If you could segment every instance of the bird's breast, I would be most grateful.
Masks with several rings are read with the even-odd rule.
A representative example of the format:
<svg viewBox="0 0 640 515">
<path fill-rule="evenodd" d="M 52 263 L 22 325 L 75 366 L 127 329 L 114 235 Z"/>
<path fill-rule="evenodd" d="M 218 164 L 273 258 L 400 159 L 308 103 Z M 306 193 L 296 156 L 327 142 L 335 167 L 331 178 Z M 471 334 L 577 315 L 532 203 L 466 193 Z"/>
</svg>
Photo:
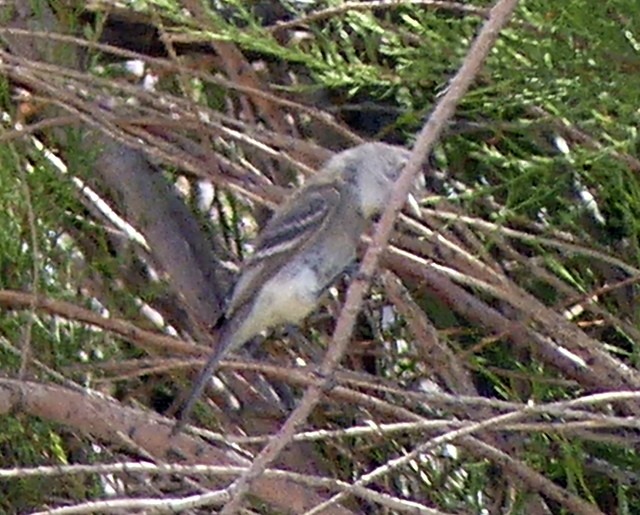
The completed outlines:
<svg viewBox="0 0 640 515">
<path fill-rule="evenodd" d="M 290 324 L 297 325 L 313 311 L 317 302 L 317 293 L 319 289 L 317 275 L 311 267 L 301 265 L 289 267 L 281 270 L 263 285 L 251 307 L 251 314 L 245 318 L 245 323 L 240 330 L 243 338 L 249 338 L 267 328 Z"/>
</svg>

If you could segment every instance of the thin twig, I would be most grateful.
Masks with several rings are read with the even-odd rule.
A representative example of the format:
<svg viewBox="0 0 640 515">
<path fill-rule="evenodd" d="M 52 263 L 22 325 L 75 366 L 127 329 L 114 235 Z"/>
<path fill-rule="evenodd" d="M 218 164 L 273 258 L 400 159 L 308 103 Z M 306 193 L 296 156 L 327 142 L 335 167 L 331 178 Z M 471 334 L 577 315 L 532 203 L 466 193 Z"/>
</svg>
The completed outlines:
<svg viewBox="0 0 640 515">
<path fill-rule="evenodd" d="M 320 386 L 307 389 L 300 403 L 279 431 L 255 459 L 247 473 L 233 483 L 229 488 L 233 498 L 222 510 L 222 515 L 231 515 L 239 509 L 243 498 L 253 482 L 293 439 L 296 429 L 305 422 L 321 398 L 325 389 L 330 389 L 334 370 L 341 360 L 348 345 L 358 311 L 370 283 L 366 278 L 372 276 L 392 231 L 395 220 L 405 202 L 423 162 L 444 128 L 447 121 L 453 114 L 458 103 L 467 91 L 480 69 L 485 59 L 498 37 L 500 30 L 506 24 L 517 4 L 517 0 L 500 0 L 492 10 L 490 16 L 472 46 L 460 69 L 451 82 L 449 88 L 435 108 L 432 115 L 418 137 L 412 154 L 395 187 L 388 205 L 376 229 L 373 240 L 366 253 L 360 271 L 360 275 L 349 288 L 346 301 L 337 323 L 333 341 L 320 368 L 320 373 L 324 378 Z"/>
<path fill-rule="evenodd" d="M 396 0 L 372 0 L 374 1 L 351 2 L 346 2 L 338 6 L 319 10 L 300 18 L 284 22 L 280 22 L 265 29 L 275 33 L 299 26 L 338 16 L 353 11 L 361 12 L 385 9 L 389 10 L 391 9 L 402 8 L 410 5 L 421 6 L 443 9 L 462 14 L 470 14 L 483 17 L 487 17 L 489 13 L 488 9 L 467 5 L 461 2 L 457 2 L 437 0 L 404 0 L 400 2 Z"/>
</svg>

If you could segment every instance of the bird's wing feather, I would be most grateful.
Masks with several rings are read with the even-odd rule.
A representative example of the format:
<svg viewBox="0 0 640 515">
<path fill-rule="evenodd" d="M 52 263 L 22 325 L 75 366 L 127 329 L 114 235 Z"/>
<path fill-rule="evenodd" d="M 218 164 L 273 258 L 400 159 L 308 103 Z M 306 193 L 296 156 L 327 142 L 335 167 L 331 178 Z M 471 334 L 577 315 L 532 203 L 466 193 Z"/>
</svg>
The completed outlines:
<svg viewBox="0 0 640 515">
<path fill-rule="evenodd" d="M 286 253 L 292 256 L 299 255 L 305 247 L 313 243 L 333 219 L 340 202 L 340 190 L 333 184 L 312 184 L 305 188 L 305 204 L 296 206 L 294 211 L 286 207 L 271 218 L 258 237 L 254 253 L 246 263 L 236 286 L 227 310 L 227 318 L 256 296 L 258 286 L 277 273 L 282 267 L 290 264 L 289 260 L 274 259 L 276 255 Z M 295 199 L 289 202 L 295 203 Z"/>
</svg>

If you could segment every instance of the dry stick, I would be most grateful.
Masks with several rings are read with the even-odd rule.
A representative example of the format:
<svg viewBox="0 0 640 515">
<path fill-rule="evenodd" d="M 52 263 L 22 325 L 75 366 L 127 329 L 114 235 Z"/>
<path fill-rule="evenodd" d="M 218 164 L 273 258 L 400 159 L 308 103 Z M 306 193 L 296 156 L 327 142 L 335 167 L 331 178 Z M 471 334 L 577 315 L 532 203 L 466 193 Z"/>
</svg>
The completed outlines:
<svg viewBox="0 0 640 515">
<path fill-rule="evenodd" d="M 489 14 L 489 9 L 466 5 L 461 2 L 457 2 L 437 0 L 405 0 L 401 3 L 396 0 L 374 0 L 372 1 L 346 2 L 341 5 L 317 11 L 299 18 L 288 21 L 280 21 L 273 25 L 266 27 L 267 30 L 273 33 L 293 28 L 299 26 L 303 26 L 315 22 L 333 18 L 342 14 L 346 14 L 353 11 L 358 12 L 380 10 L 390 10 L 396 8 L 402 8 L 409 5 L 429 7 L 448 10 L 458 14 L 465 13 L 485 17 Z"/>
<path fill-rule="evenodd" d="M 167 335 L 143 329 L 128 321 L 116 318 L 106 318 L 92 311 L 68 302 L 49 298 L 42 295 L 38 295 L 12 290 L 0 290 L 0 309 L 28 309 L 32 306 L 53 316 L 59 316 L 66 319 L 88 324 L 116 334 L 146 350 L 153 349 L 165 352 L 172 352 L 184 355 L 199 356 L 205 356 L 209 351 L 205 346 L 200 347 Z"/>
<path fill-rule="evenodd" d="M 30 242 L 31 246 L 30 251 L 32 255 L 32 266 L 31 289 L 35 297 L 39 291 L 41 258 L 38 241 L 38 236 L 36 228 L 36 216 L 34 212 L 32 200 L 31 189 L 27 179 L 27 174 L 25 169 L 26 163 L 22 162 L 14 146 L 9 147 L 18 167 L 20 184 L 24 198 L 25 207 L 30 235 Z M 31 348 L 32 332 L 36 314 L 36 305 L 32 303 L 29 310 L 27 320 L 22 331 L 21 354 L 21 362 L 19 370 L 19 378 L 24 379 L 31 359 Z"/>
<path fill-rule="evenodd" d="M 491 418 L 455 429 L 433 438 L 416 447 L 410 452 L 393 459 L 364 475 L 353 484 L 352 488 L 366 485 L 385 474 L 407 464 L 416 459 L 419 455 L 447 442 L 457 440 L 471 448 L 481 447 L 486 453 L 490 452 L 494 458 L 501 458 L 497 461 L 511 472 L 516 472 L 517 477 L 533 485 L 542 493 L 569 508 L 572 513 L 579 513 L 585 515 L 604 515 L 599 509 L 548 480 L 545 476 L 530 469 L 501 451 L 494 448 L 487 444 L 476 439 L 471 439 L 469 435 L 484 429 L 502 427 L 507 423 L 514 423 L 539 410 L 537 406 L 527 406 L 519 410 L 495 416 Z M 556 408 L 561 407 L 571 407 L 609 402 L 613 399 L 637 399 L 640 393 L 632 391 L 624 391 L 590 395 L 575 400 L 554 402 L 549 405 Z M 330 506 L 345 497 L 348 493 L 342 492 L 302 515 L 317 515 Z"/>
<path fill-rule="evenodd" d="M 76 44 L 81 47 L 93 49 L 127 59 L 136 59 L 170 72 L 184 73 L 189 76 L 199 78 L 209 83 L 215 84 L 253 97 L 256 96 L 282 107 L 287 107 L 307 114 L 314 119 L 324 124 L 346 139 L 360 144 L 364 140 L 346 127 L 337 122 L 326 113 L 313 107 L 291 100 L 283 98 L 270 92 L 247 86 L 237 82 L 205 72 L 179 65 L 172 61 L 161 58 L 154 58 L 147 55 L 131 51 L 111 45 L 85 40 L 77 37 L 45 31 L 35 31 L 23 29 L 0 27 L 0 35 L 5 34 L 16 36 L 23 36 L 60 42 Z M 95 80 L 95 77 L 86 76 L 87 79 Z M 44 62 L 38 62 L 39 65 L 47 66 Z"/>
<path fill-rule="evenodd" d="M 369 285 L 369 281 L 391 234 L 395 220 L 403 205 L 423 162 L 443 130 L 446 122 L 454 113 L 457 104 L 467 91 L 496 40 L 502 27 L 506 24 L 517 4 L 517 0 L 499 0 L 472 46 L 460 69 L 451 82 L 447 91 L 435 108 L 429 120 L 420 133 L 409 161 L 394 188 L 393 194 L 377 228 L 373 239 L 363 259 L 359 275 L 349 288 L 345 304 L 338 320 L 332 343 L 320 368 L 320 373 L 324 378 L 320 385 L 307 389 L 300 403 L 279 431 L 255 459 L 248 471 L 229 487 L 232 498 L 222 511 L 221 515 L 231 515 L 239 509 L 244 495 L 248 492 L 253 482 L 293 439 L 297 427 L 304 423 L 323 395 L 323 391 L 331 387 L 334 370 L 341 360 L 349 341 L 358 311 Z"/>
<path fill-rule="evenodd" d="M 478 395 L 470 376 L 463 362 L 458 360 L 453 351 L 445 344 L 440 341 L 436 330 L 424 312 L 409 295 L 398 277 L 387 269 L 382 275 L 385 292 L 397 311 L 407 322 L 409 329 L 415 338 L 419 359 L 427 366 L 429 371 L 442 381 L 451 392 L 468 395 Z"/>
</svg>

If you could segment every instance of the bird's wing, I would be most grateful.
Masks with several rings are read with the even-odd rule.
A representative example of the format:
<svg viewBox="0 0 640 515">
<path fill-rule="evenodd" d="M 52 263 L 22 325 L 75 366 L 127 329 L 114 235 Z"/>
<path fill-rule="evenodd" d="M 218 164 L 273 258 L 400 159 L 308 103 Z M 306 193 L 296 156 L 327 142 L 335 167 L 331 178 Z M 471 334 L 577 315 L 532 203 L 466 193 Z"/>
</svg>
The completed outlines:
<svg viewBox="0 0 640 515">
<path fill-rule="evenodd" d="M 226 313 L 228 319 L 232 314 L 257 296 L 257 288 L 282 268 L 288 265 L 293 257 L 301 253 L 306 247 L 314 242 L 326 229 L 334 218 L 340 202 L 341 193 L 335 184 L 311 184 L 301 193 L 305 199 L 304 203 L 297 202 L 295 198 L 289 201 L 285 207 L 271 218 L 257 238 L 254 253 L 244 266 L 240 277 L 236 285 Z M 278 254 L 289 254 L 291 259 L 278 259 Z"/>
</svg>

